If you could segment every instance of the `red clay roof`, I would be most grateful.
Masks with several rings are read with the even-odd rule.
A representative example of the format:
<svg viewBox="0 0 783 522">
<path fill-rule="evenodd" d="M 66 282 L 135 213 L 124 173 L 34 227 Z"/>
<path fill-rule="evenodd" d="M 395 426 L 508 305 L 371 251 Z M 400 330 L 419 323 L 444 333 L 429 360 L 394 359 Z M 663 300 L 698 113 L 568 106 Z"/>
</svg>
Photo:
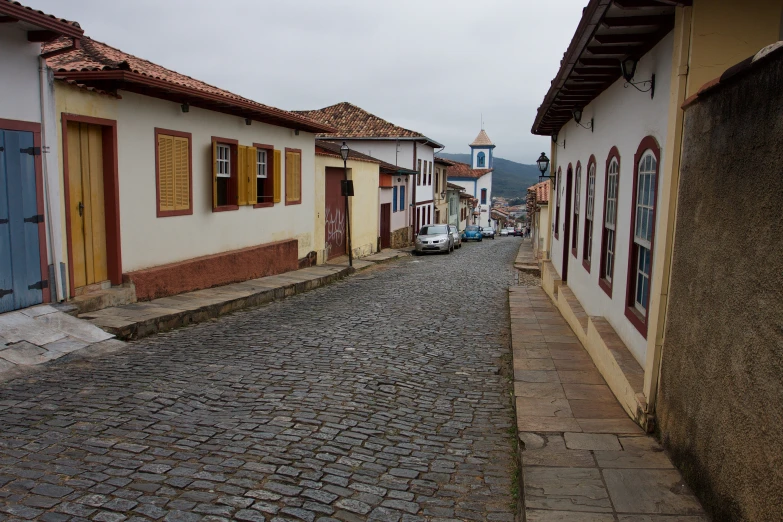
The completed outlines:
<svg viewBox="0 0 783 522">
<path fill-rule="evenodd" d="M 536 197 L 536 203 L 547 203 L 548 205 L 549 200 L 550 184 L 548 181 L 544 181 L 530 187 L 528 189 L 529 192 L 534 192 Z"/>
<path fill-rule="evenodd" d="M 83 35 L 83 31 L 78 23 L 47 14 L 42 11 L 33 9 L 15 1 L 7 0 L 0 0 L 0 15 L 6 16 L 35 26 L 41 30 L 50 31 L 59 35 L 68 36 L 74 38 L 79 38 Z"/>
<path fill-rule="evenodd" d="M 469 146 L 490 146 L 494 147 L 494 145 L 484 130 L 482 129 L 474 141 Z"/>
<path fill-rule="evenodd" d="M 334 127 L 337 131 L 319 135 L 320 137 L 343 138 L 396 138 L 425 140 L 438 147 L 443 146 L 420 133 L 398 126 L 348 102 L 342 102 L 322 109 L 313 110 L 293 111 L 295 113 L 330 126 Z"/>
<path fill-rule="evenodd" d="M 477 179 L 488 173 L 493 171 L 495 169 L 474 169 L 468 164 L 459 162 L 435 156 L 439 161 L 448 165 L 447 170 L 447 178 L 470 178 Z"/>
<path fill-rule="evenodd" d="M 191 105 L 253 119 L 280 126 L 314 132 L 333 131 L 332 127 L 311 120 L 306 117 L 259 103 L 168 69 L 87 37 L 81 39 L 81 48 L 73 50 L 48 58 L 47 62 L 54 71 L 56 78 L 76 81 L 81 84 L 98 87 L 108 90 L 110 86 L 115 89 L 121 89 L 179 102 L 187 101 Z M 71 46 L 70 39 L 61 38 L 44 46 L 44 52 L 56 51 Z"/>
</svg>

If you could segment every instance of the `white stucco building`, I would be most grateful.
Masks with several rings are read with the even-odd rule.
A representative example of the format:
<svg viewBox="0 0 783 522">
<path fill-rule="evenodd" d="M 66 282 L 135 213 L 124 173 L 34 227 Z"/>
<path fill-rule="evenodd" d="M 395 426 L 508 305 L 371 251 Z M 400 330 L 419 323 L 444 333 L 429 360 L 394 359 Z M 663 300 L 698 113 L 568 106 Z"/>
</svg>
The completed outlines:
<svg viewBox="0 0 783 522">
<path fill-rule="evenodd" d="M 337 132 L 318 135 L 329 140 L 339 142 L 345 141 L 349 147 L 391 164 L 416 171 L 417 175 L 410 182 L 410 194 L 406 194 L 405 203 L 410 214 L 408 224 L 412 226 L 414 235 L 422 225 L 433 222 L 435 218 L 434 183 L 435 177 L 434 162 L 436 149 L 441 149 L 443 145 L 418 132 L 400 127 L 347 102 L 343 102 L 321 109 L 295 112 L 311 119 L 338 128 Z"/>
<path fill-rule="evenodd" d="M 284 110 L 272 108 L 166 69 L 85 37 L 79 49 L 68 49 L 69 42 L 60 40 L 48 46 L 49 52 L 64 51 L 48 59 L 56 81 L 57 142 L 63 147 L 60 162 L 66 262 L 69 295 L 73 298 L 104 287 L 134 283 L 137 298 L 144 300 L 293 270 L 314 257 L 314 163 L 315 133 L 332 129 Z"/>
<path fill-rule="evenodd" d="M 0 5 L 0 150 L 0 313 L 18 309 L 63 298 L 62 286 L 59 188 L 57 166 L 58 147 L 55 138 L 56 133 L 52 81 L 42 56 L 42 43 L 66 36 L 70 45 L 78 46 L 83 32 L 77 23 L 64 20 L 28 8 L 14 2 L 2 1 Z"/>
</svg>

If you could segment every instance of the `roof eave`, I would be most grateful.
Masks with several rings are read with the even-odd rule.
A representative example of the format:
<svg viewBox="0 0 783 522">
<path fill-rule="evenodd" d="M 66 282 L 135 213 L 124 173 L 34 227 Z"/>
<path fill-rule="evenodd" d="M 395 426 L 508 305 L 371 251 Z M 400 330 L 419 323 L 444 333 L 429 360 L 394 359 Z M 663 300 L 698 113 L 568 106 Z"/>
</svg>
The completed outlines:
<svg viewBox="0 0 783 522">
<path fill-rule="evenodd" d="M 363 140 L 388 141 L 414 141 L 430 145 L 434 148 L 444 148 L 444 146 L 438 142 L 424 136 L 414 137 L 398 137 L 390 136 L 386 137 L 362 136 L 341 136 L 334 133 L 332 135 L 323 138 L 330 140 L 343 140 L 347 141 L 352 140 L 358 141 Z"/>
<path fill-rule="evenodd" d="M 294 115 L 277 109 L 260 107 L 246 102 L 188 87 L 131 71 L 115 70 L 70 71 L 54 70 L 55 78 L 75 81 L 86 84 L 91 81 L 102 82 L 113 81 L 133 85 L 140 85 L 150 88 L 153 92 L 145 92 L 146 95 L 168 99 L 172 96 L 181 96 L 187 99 L 190 104 L 196 106 L 199 100 L 218 105 L 218 107 L 203 107 L 208 110 L 232 114 L 236 112 L 251 119 L 277 126 L 314 133 L 333 132 L 335 129 L 303 117 Z M 221 106 L 227 109 L 234 109 L 235 112 L 220 110 Z M 166 97 L 162 96 L 165 92 Z"/>
<path fill-rule="evenodd" d="M 23 6 L 4 1 L 0 2 L 0 14 L 17 20 L 26 22 L 47 31 L 51 31 L 60 35 L 75 38 L 80 38 L 85 34 L 83 30 L 75 25 L 57 19 L 53 17 L 25 7 Z"/>
</svg>

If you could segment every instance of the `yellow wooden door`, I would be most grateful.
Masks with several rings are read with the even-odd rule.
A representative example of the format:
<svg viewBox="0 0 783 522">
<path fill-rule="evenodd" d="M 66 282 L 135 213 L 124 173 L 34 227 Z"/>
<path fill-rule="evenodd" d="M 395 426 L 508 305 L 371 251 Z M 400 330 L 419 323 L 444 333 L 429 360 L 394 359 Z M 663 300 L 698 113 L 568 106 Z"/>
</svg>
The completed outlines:
<svg viewBox="0 0 783 522">
<path fill-rule="evenodd" d="M 103 282 L 108 279 L 107 265 L 102 144 L 102 130 L 100 126 L 74 122 L 69 122 L 67 130 L 68 136 L 68 160 L 71 227 L 71 249 L 74 279 L 72 283 L 74 288 L 78 288 L 95 283 Z"/>
</svg>

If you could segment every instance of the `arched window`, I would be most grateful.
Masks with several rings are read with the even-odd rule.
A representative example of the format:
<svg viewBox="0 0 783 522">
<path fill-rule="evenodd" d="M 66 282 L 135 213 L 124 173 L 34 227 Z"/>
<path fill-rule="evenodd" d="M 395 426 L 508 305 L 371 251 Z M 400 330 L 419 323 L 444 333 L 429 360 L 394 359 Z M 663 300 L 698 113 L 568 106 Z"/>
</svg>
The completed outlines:
<svg viewBox="0 0 783 522">
<path fill-rule="evenodd" d="M 620 164 L 618 148 L 614 147 L 610 151 L 606 165 L 604 211 L 601 244 L 601 266 L 599 276 L 599 285 L 611 298 L 612 292 L 614 263 L 615 259 L 617 210 Z"/>
<path fill-rule="evenodd" d="M 587 184 L 584 234 L 583 253 L 583 267 L 590 273 L 592 257 L 593 235 L 593 222 L 595 194 L 596 166 L 595 156 L 591 156 L 588 162 L 588 169 Z"/>
<path fill-rule="evenodd" d="M 657 180 L 660 152 L 655 138 L 647 137 L 642 141 L 635 157 L 635 164 L 630 241 L 630 270 L 628 277 L 626 316 L 645 337 L 647 333 L 647 322 L 649 314 L 649 305 L 655 229 L 655 205 L 657 197 Z"/>
<path fill-rule="evenodd" d="M 477 155 L 477 165 L 480 169 L 481 168 L 485 167 L 485 153 L 480 151 Z"/>
<path fill-rule="evenodd" d="M 573 230 L 571 238 L 571 243 L 572 254 L 577 257 L 579 237 L 579 225 L 580 203 L 581 173 L 581 163 L 577 162 L 574 189 Z"/>
</svg>

